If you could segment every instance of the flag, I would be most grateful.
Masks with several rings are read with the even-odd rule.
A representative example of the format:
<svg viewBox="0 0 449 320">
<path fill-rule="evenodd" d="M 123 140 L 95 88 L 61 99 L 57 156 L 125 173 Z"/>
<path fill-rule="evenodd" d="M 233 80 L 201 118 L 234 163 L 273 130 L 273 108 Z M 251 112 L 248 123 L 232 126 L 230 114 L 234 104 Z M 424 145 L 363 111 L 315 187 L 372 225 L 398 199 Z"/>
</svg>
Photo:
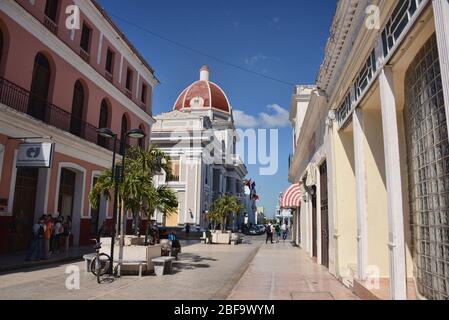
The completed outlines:
<svg viewBox="0 0 449 320">
<path fill-rule="evenodd" d="M 252 179 L 250 179 L 246 182 L 246 186 L 248 186 L 251 190 L 252 180 Z"/>
</svg>

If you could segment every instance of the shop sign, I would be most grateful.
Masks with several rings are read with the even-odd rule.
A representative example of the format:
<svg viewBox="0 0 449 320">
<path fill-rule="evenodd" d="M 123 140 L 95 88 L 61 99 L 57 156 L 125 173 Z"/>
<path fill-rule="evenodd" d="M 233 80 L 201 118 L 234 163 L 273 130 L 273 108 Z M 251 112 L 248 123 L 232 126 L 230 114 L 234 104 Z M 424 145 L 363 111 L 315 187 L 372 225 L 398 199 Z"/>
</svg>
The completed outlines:
<svg viewBox="0 0 449 320">
<path fill-rule="evenodd" d="M 51 168 L 53 160 L 54 148 L 54 143 L 24 143 L 19 145 L 18 152 L 16 168 Z"/>
</svg>

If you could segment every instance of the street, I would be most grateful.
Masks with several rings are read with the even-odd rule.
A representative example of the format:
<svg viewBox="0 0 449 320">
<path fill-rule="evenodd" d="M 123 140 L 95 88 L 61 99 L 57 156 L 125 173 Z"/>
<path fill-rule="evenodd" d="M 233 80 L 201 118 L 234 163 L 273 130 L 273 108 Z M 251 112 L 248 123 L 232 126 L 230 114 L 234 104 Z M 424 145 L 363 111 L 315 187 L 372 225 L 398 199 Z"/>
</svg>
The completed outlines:
<svg viewBox="0 0 449 320">
<path fill-rule="evenodd" d="M 335 279 L 319 266 L 315 265 L 298 248 L 294 248 L 290 243 L 270 244 L 266 245 L 262 237 L 247 237 L 244 244 L 236 246 L 205 245 L 197 242 L 187 244 L 183 242 L 183 251 L 179 261 L 175 263 L 173 274 L 160 277 L 150 275 L 144 277 L 128 276 L 98 285 L 93 275 L 85 273 L 83 262 L 39 267 L 0 274 L 0 299 L 12 299 L 29 300 L 34 299 L 49 300 L 53 299 L 70 300 L 193 300 L 256 299 L 268 300 L 287 299 L 299 300 L 320 299 L 354 299 L 355 297 Z M 80 267 L 80 290 L 68 290 L 65 283 L 68 276 L 65 272 L 69 266 Z"/>
</svg>

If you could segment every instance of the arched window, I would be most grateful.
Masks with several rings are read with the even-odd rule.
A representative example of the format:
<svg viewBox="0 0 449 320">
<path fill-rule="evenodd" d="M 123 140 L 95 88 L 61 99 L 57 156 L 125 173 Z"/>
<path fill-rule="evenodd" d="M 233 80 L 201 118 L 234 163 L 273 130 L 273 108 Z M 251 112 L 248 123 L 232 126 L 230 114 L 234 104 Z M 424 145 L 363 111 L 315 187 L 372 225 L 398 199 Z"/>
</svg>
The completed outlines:
<svg viewBox="0 0 449 320">
<path fill-rule="evenodd" d="M 75 82 L 72 104 L 72 108 L 70 128 L 70 132 L 73 134 L 81 137 L 84 131 L 83 124 L 83 119 L 85 99 L 85 92 L 82 84 L 79 80 Z"/>
<path fill-rule="evenodd" d="M 123 155 L 124 155 L 124 148 L 127 144 L 128 146 L 128 139 L 126 139 L 126 133 L 128 132 L 129 128 L 128 118 L 126 114 L 123 114 L 122 118 L 121 127 L 121 139 L 122 145 L 121 143 L 122 148 L 120 150 L 120 154 Z"/>
<path fill-rule="evenodd" d="M 104 98 L 101 103 L 99 122 L 98 128 L 108 128 L 109 124 L 109 109 L 107 101 Z M 108 148 L 108 139 L 100 136 L 98 136 L 98 145 L 99 145 L 105 148 Z"/>
<path fill-rule="evenodd" d="M 30 97 L 29 99 L 27 113 L 35 118 L 40 120 L 45 121 L 49 91 L 51 72 L 50 64 L 47 58 L 42 53 L 38 53 L 35 58 L 33 70 L 32 81 L 30 92 Z"/>
<path fill-rule="evenodd" d="M 138 144 L 140 148 L 145 149 L 145 143 L 146 137 L 143 138 L 138 140 Z M 139 127 L 139 129 L 146 133 L 145 127 L 142 123 Z"/>
</svg>

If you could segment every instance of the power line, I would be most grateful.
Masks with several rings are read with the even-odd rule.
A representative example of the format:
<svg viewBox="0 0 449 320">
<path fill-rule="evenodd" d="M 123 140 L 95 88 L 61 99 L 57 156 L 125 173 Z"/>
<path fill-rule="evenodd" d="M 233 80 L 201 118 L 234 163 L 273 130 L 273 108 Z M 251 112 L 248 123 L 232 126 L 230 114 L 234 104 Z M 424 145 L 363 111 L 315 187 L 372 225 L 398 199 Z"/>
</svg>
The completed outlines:
<svg viewBox="0 0 449 320">
<path fill-rule="evenodd" d="M 293 83 L 276 78 L 267 75 L 262 73 L 256 72 L 225 60 L 201 51 L 176 41 L 170 39 L 162 35 L 150 30 L 135 23 L 120 17 L 114 14 L 109 14 L 114 18 L 138 29 L 173 45 L 195 53 L 199 55 L 203 56 L 216 61 L 220 63 L 240 70 L 260 77 L 286 85 L 290 87 L 295 86 Z"/>
</svg>

